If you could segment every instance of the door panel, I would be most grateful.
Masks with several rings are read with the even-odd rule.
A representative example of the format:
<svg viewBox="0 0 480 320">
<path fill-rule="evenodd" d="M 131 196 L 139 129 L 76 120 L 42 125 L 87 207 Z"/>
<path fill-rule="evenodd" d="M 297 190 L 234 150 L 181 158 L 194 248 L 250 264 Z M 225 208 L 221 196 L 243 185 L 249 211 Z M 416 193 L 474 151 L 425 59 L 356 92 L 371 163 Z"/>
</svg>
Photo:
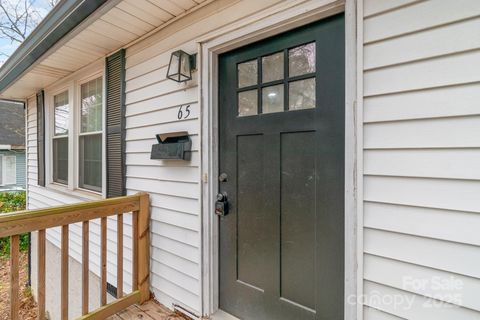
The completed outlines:
<svg viewBox="0 0 480 320">
<path fill-rule="evenodd" d="M 220 183 L 219 191 L 228 193 L 230 213 L 220 218 L 219 229 L 220 308 L 242 319 L 343 319 L 344 255 L 344 26 L 344 16 L 340 14 L 309 25 L 221 55 L 219 61 L 219 140 L 220 172 L 228 174 L 227 180 Z"/>
<path fill-rule="evenodd" d="M 314 273 L 315 267 L 315 225 L 311 222 L 315 221 L 315 184 L 316 179 L 315 146 L 315 132 L 298 132 L 281 134 L 281 207 L 280 213 L 281 233 L 280 245 L 281 249 L 281 297 L 311 309 L 315 309 L 315 287 L 311 277 Z"/>
<path fill-rule="evenodd" d="M 263 156 L 264 135 L 246 135 L 248 136 L 237 136 L 237 169 L 238 188 L 237 197 L 237 258 L 238 272 L 237 279 L 244 283 L 262 290 L 265 288 L 266 274 L 268 270 L 268 263 L 265 258 L 268 253 L 268 235 L 262 231 L 272 222 L 262 209 L 264 200 L 262 196 L 263 192 L 263 187 L 258 178 L 262 176 L 264 171 L 264 162 L 260 160 Z"/>
</svg>

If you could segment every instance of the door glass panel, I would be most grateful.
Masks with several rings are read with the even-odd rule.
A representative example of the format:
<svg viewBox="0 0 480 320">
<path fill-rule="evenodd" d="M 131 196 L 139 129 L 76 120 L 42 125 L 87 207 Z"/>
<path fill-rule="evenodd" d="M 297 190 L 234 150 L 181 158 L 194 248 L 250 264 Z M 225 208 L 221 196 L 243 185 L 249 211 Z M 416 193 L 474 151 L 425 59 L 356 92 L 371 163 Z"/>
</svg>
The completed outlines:
<svg viewBox="0 0 480 320">
<path fill-rule="evenodd" d="M 250 61 L 238 64 L 237 69 L 238 67 L 238 87 L 240 88 L 258 84 L 257 83 L 258 75 L 258 70 L 257 60 L 254 60 Z"/>
<path fill-rule="evenodd" d="M 266 87 L 262 89 L 262 112 L 265 113 L 281 112 L 284 111 L 284 84 Z"/>
<path fill-rule="evenodd" d="M 314 72 L 315 72 L 315 43 L 312 43 L 304 45 L 289 50 L 289 77 L 292 77 Z"/>
<path fill-rule="evenodd" d="M 315 91 L 315 78 L 311 78 L 309 79 L 291 82 L 289 84 L 289 110 L 297 110 L 304 109 L 315 108 L 315 102 L 316 98 Z"/>
<path fill-rule="evenodd" d="M 251 90 L 238 93 L 238 114 L 239 116 L 243 116 L 256 115 L 258 112 L 258 106 L 257 108 L 258 100 L 258 93 L 256 89 L 255 90 Z"/>
<path fill-rule="evenodd" d="M 262 82 L 264 83 L 277 80 L 283 79 L 284 75 L 284 56 L 283 52 L 279 52 L 262 58 Z"/>
</svg>

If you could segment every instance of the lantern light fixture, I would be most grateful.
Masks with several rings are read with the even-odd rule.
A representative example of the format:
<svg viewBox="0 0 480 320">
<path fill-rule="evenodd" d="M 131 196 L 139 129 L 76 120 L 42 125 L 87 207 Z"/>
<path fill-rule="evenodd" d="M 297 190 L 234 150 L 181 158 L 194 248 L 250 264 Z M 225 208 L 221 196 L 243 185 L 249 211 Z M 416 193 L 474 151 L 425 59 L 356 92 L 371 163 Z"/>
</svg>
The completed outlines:
<svg viewBox="0 0 480 320">
<path fill-rule="evenodd" d="M 172 52 L 167 72 L 167 78 L 177 82 L 184 82 L 188 81 L 192 79 L 192 70 L 196 70 L 196 54 L 191 55 L 181 50 Z"/>
</svg>

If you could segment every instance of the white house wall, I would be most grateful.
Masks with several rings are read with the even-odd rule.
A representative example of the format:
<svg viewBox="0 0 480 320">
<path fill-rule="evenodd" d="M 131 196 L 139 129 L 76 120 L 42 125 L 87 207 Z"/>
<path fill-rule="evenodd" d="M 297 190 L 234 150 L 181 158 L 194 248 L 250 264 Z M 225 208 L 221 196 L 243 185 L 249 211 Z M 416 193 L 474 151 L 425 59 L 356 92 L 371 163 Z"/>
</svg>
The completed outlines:
<svg viewBox="0 0 480 320">
<path fill-rule="evenodd" d="M 27 179 L 28 183 L 27 204 L 27 209 L 34 209 L 81 202 L 95 199 L 95 197 L 81 196 L 65 191 L 58 191 L 52 188 L 39 187 L 37 183 L 37 152 L 36 101 L 34 97 L 27 100 Z M 109 218 L 107 224 L 107 281 L 116 286 L 116 218 Z M 98 277 L 100 276 L 100 225 L 99 220 L 92 220 L 90 224 L 90 254 L 89 259 L 91 272 Z M 131 231 L 131 215 L 127 213 L 124 217 L 124 290 L 129 293 L 131 289 Z M 82 231 L 81 224 L 71 224 L 69 228 L 69 255 L 80 264 L 82 260 Z M 47 229 L 47 240 L 60 249 L 61 240 L 61 228 Z M 81 315 L 81 299 L 72 299 L 70 303 L 70 316 L 77 317 Z M 60 317 L 57 313 L 57 304 L 53 303 L 46 306 L 53 318 Z M 81 270 L 74 267 L 70 269 L 69 278 L 80 281 L 82 273 L 74 273 L 73 270 Z M 90 289 L 93 296 L 99 296 L 99 287 L 93 285 Z M 32 285 L 36 289 L 36 276 L 32 277 Z M 32 239 L 32 247 L 35 249 L 36 235 Z M 35 267 L 36 260 L 33 260 L 33 271 Z M 47 255 L 47 266 L 49 260 Z"/>
<path fill-rule="evenodd" d="M 190 53 L 198 52 L 196 39 L 208 33 L 275 4 L 280 0 L 249 1 L 219 0 L 202 8 L 162 29 L 153 35 L 127 49 L 126 92 L 126 143 L 127 189 L 129 195 L 143 190 L 150 194 L 151 208 L 151 287 L 156 299 L 170 308 L 174 304 L 180 304 L 196 314 L 201 314 L 201 219 L 200 215 L 201 207 L 200 138 L 198 72 L 194 73 L 193 80 L 181 85 L 165 78 L 171 52 L 180 49 Z M 28 100 L 28 207 L 31 209 L 84 201 L 89 198 L 37 186 L 36 113 L 35 97 Z M 188 131 L 192 139 L 192 158 L 191 162 L 150 160 L 151 145 L 156 143 L 155 134 L 173 131 Z M 108 223 L 109 230 L 107 247 L 108 253 L 107 277 L 109 282 L 116 285 L 115 251 L 116 247 L 115 222 Z M 99 224 L 93 221 L 90 228 L 90 268 L 94 274 L 99 275 L 99 232 Z M 130 245 L 131 223 L 128 217 L 125 221 L 125 291 L 130 291 L 131 254 Z M 70 225 L 70 255 L 81 263 L 81 225 Z M 58 228 L 47 231 L 47 240 L 60 247 L 60 232 Z M 178 106 L 189 104 L 191 115 L 186 120 L 177 120 Z"/>
<path fill-rule="evenodd" d="M 364 165 L 364 293 L 372 299 L 366 299 L 363 316 L 365 320 L 389 319 L 480 319 L 480 314 L 480 235 L 478 227 L 480 222 L 480 110 L 478 102 L 480 95 L 480 2 L 476 0 L 446 1 L 364 0 L 363 44 Z M 448 281 L 452 277 L 460 282 L 461 290 L 435 290 L 432 280 L 439 279 Z M 426 286 L 416 287 L 408 284 L 408 278 L 428 281 Z M 396 307 L 384 297 L 404 297 L 403 303 Z M 411 309 L 405 306 L 408 297 L 414 299 Z M 459 292 L 459 301 L 451 301 Z"/>
<path fill-rule="evenodd" d="M 364 111 L 363 228 L 363 291 L 367 296 L 415 298 L 410 309 L 366 298 L 363 310 L 364 319 L 478 319 L 480 315 L 478 296 L 480 289 L 480 169 L 480 49 L 480 2 L 476 0 L 443 1 L 389 0 L 363 0 L 363 7 L 363 105 Z M 197 314 L 201 314 L 201 218 L 200 123 L 198 71 L 187 84 L 178 84 L 165 78 L 171 52 L 180 49 L 190 53 L 198 52 L 197 38 L 275 4 L 280 0 L 245 1 L 218 0 L 166 26 L 151 36 L 127 48 L 126 93 L 126 138 L 127 188 L 129 195 L 143 190 L 150 193 L 152 222 L 151 227 L 151 285 L 156 298 L 165 305 L 180 304 Z M 33 98 L 28 100 L 27 123 L 27 149 L 28 205 L 30 209 L 82 201 L 86 199 L 37 185 L 36 108 Z M 188 130 L 193 142 L 193 153 L 191 162 L 150 160 L 150 151 L 157 133 Z M 418 279 L 459 279 L 463 287 L 461 300 L 426 308 L 430 297 L 435 297 L 437 302 L 445 298 L 429 288 L 404 288 L 405 275 Z M 91 271 L 99 273 L 99 224 L 91 223 Z M 115 284 L 115 224 L 109 222 L 109 282 Z M 70 252 L 74 259 L 81 262 L 81 228 L 74 224 L 70 229 Z M 130 241 L 126 236 L 125 289 L 129 291 Z M 191 114 L 188 119 L 177 120 L 179 105 L 190 105 Z M 59 247 L 61 233 L 54 229 L 48 232 L 48 239 Z M 127 219 L 125 233 L 132 232 Z"/>
<path fill-rule="evenodd" d="M 127 188 L 129 194 L 141 191 L 150 192 L 152 208 L 152 241 L 151 281 L 155 297 L 162 303 L 170 307 L 173 303 L 180 304 L 198 314 L 201 312 L 201 217 L 200 126 L 198 78 L 198 72 L 194 74 L 194 79 L 182 85 L 165 79 L 171 52 L 180 49 L 190 53 L 197 53 L 198 45 L 196 39 L 208 33 L 270 6 L 279 1 L 270 0 L 266 1 L 217 1 L 211 6 L 199 10 L 191 15 L 126 50 L 126 99 L 127 103 L 126 116 Z M 191 162 L 175 161 L 150 160 L 151 145 L 156 143 L 155 134 L 175 131 L 188 131 L 193 141 L 193 153 Z M 187 119 L 177 120 L 179 105 L 190 105 L 191 114 Z"/>
</svg>

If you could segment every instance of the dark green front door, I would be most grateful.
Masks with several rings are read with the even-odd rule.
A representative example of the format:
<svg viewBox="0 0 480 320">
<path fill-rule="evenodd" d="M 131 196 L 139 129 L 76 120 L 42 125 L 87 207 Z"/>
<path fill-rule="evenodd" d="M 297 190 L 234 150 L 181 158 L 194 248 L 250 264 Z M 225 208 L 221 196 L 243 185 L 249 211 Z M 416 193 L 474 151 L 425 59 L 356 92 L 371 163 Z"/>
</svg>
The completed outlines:
<svg viewBox="0 0 480 320">
<path fill-rule="evenodd" d="M 318 319 L 343 320 L 344 298 L 344 74 L 344 18 L 341 14 L 221 55 L 219 61 L 219 137 L 220 173 L 223 173 L 219 191 L 228 193 L 230 212 L 220 219 L 219 268 L 220 308 L 242 319 Z"/>
</svg>

